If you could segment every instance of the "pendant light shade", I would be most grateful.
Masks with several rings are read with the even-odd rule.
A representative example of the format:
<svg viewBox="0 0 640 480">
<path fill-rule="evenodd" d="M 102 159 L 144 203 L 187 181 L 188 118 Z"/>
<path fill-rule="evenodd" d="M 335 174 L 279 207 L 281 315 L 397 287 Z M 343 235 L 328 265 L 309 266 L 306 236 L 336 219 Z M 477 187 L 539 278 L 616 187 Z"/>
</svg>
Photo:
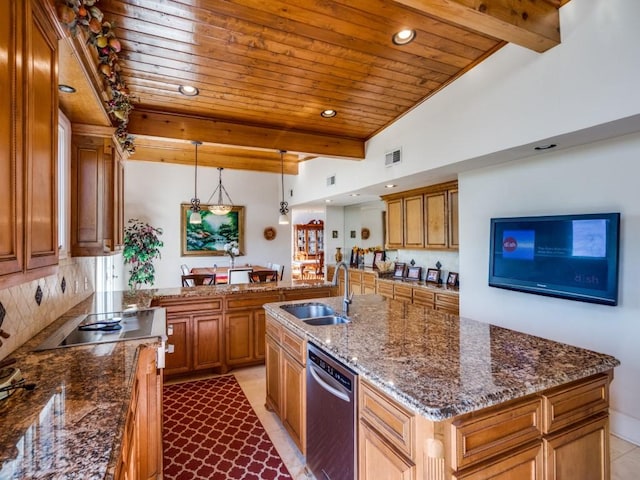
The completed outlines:
<svg viewBox="0 0 640 480">
<path fill-rule="evenodd" d="M 288 203 L 284 199 L 284 154 L 287 152 L 284 150 L 280 150 L 281 164 L 281 177 L 282 195 L 282 199 L 280 203 L 280 207 L 279 212 L 280 213 L 278 223 L 281 225 L 289 225 L 288 211 L 289 213 Z"/>
<path fill-rule="evenodd" d="M 194 187 L 194 196 L 191 200 L 191 208 L 190 206 L 191 213 L 189 219 L 190 224 L 202 224 L 202 217 L 200 211 L 200 200 L 197 194 L 197 182 L 198 150 L 198 146 L 203 143 L 200 141 L 192 141 L 192 144 L 195 145 L 195 164 Z"/>
<path fill-rule="evenodd" d="M 212 194 L 207 203 L 211 205 L 208 208 L 213 214 L 222 216 L 227 214 L 232 211 L 234 205 L 224 186 L 223 187 L 221 176 L 223 168 L 218 166 L 219 176 L 219 181 L 218 185 Z M 217 204 L 211 204 L 211 200 L 215 197 L 216 192 L 218 193 Z M 227 198 L 228 202 L 224 204 L 222 195 L 223 191 Z"/>
</svg>

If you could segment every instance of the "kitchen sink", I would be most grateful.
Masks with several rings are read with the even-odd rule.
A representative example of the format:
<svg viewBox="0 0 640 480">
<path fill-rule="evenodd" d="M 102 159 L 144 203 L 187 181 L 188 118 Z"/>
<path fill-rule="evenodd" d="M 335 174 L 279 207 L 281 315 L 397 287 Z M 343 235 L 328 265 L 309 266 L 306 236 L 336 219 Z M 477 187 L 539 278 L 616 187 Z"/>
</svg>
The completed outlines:
<svg viewBox="0 0 640 480">
<path fill-rule="evenodd" d="M 335 316 L 335 312 L 333 308 L 325 304 L 315 302 L 311 303 L 305 303 L 285 305 L 280 306 L 280 308 L 299 319 L 315 319 L 321 317 Z"/>
<path fill-rule="evenodd" d="M 305 323 L 309 325 L 316 326 L 337 325 L 342 324 L 349 323 L 349 319 L 343 316 L 337 315 L 327 315 L 329 316 L 316 317 L 314 318 L 300 319 Z"/>
</svg>

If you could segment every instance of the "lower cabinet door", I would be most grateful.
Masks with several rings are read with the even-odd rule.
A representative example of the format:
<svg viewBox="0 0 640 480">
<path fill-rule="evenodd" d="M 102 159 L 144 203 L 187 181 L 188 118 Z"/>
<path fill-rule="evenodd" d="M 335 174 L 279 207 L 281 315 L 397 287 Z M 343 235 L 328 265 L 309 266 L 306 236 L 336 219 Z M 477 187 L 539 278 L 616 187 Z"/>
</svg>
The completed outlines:
<svg viewBox="0 0 640 480">
<path fill-rule="evenodd" d="M 229 365 L 235 365 L 250 362 L 253 358 L 253 311 L 242 311 L 231 313 L 226 315 L 226 343 L 226 363 Z"/>
<path fill-rule="evenodd" d="M 167 353 L 165 362 L 165 374 L 169 375 L 174 374 L 188 372 L 191 368 L 190 356 L 191 352 L 191 346 L 189 343 L 191 336 L 189 330 L 191 321 L 190 317 L 168 316 L 167 321 L 168 338 L 167 343 L 169 347 L 173 349 L 172 353 Z"/>
<path fill-rule="evenodd" d="M 303 455 L 306 455 L 306 368 L 294 359 L 287 353 L 283 351 L 281 356 L 282 366 L 282 422 Z"/>
<path fill-rule="evenodd" d="M 266 391 L 266 404 L 270 408 L 280 417 L 282 416 L 281 409 L 281 358 L 282 352 L 278 342 L 267 334 L 265 345 L 265 355 Z"/>
<path fill-rule="evenodd" d="M 372 428 L 364 421 L 359 421 L 359 480 L 416 480 L 416 466 L 412 461 L 399 453 L 392 447 Z"/>
<path fill-rule="evenodd" d="M 608 480 L 610 477 L 608 416 L 603 416 L 583 423 L 545 439 L 546 478 L 550 480 L 574 479 L 587 480 Z"/>
<path fill-rule="evenodd" d="M 204 316 L 193 316 L 194 342 L 194 370 L 212 368 L 222 365 L 222 348 L 221 341 L 222 315 L 208 315 Z"/>
<path fill-rule="evenodd" d="M 521 449 L 514 453 L 502 455 L 499 460 L 494 463 L 484 464 L 480 467 L 473 467 L 465 471 L 455 474 L 453 478 L 460 480 L 542 480 L 544 471 L 543 464 L 543 449 L 541 444 L 536 445 L 525 449 Z M 582 479 L 582 477 L 548 477 L 559 480 L 564 479 Z"/>
<path fill-rule="evenodd" d="M 266 314 L 264 310 L 254 311 L 254 354 L 256 359 L 265 359 L 265 347 L 266 325 Z"/>
</svg>

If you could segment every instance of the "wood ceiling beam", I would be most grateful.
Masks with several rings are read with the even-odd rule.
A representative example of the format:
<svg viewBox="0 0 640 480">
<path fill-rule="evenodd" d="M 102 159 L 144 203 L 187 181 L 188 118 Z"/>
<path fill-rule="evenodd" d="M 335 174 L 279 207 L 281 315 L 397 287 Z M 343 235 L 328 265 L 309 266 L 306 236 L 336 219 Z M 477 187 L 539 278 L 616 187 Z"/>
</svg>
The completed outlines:
<svg viewBox="0 0 640 480">
<path fill-rule="evenodd" d="M 392 0 L 396 3 L 413 8 L 434 18 L 474 30 L 492 37 L 516 44 L 541 53 L 559 44 L 560 36 L 559 13 L 557 7 L 552 2 L 533 0 Z"/>
<path fill-rule="evenodd" d="M 129 116 L 128 132 L 135 136 L 140 135 L 187 140 L 198 140 L 209 143 L 276 150 L 284 149 L 290 152 L 307 153 L 322 156 L 344 157 L 354 159 L 364 159 L 365 153 L 364 140 L 266 127 L 246 125 L 194 116 L 164 113 L 136 108 Z"/>
<path fill-rule="evenodd" d="M 280 174 L 282 167 L 279 157 L 268 158 L 263 155 L 265 152 L 256 151 L 254 156 L 244 154 L 240 155 L 214 153 L 198 150 L 198 165 L 206 167 L 220 167 L 228 169 L 255 171 Z M 179 149 L 171 149 L 154 146 L 150 144 L 137 145 L 135 153 L 130 155 L 128 160 L 137 161 L 146 161 L 194 166 L 194 151 L 192 145 Z M 286 155 L 284 162 L 284 175 L 298 175 L 298 165 L 297 156 Z"/>
</svg>

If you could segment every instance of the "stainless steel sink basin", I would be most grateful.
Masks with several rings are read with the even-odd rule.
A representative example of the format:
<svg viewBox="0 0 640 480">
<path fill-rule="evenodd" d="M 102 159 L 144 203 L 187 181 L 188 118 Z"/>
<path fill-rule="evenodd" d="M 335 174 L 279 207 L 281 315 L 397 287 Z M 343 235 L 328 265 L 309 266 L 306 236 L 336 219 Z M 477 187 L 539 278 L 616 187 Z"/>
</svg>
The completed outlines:
<svg viewBox="0 0 640 480">
<path fill-rule="evenodd" d="M 327 316 L 318 317 L 312 318 L 302 319 L 303 322 L 309 325 L 316 326 L 337 325 L 342 324 L 349 323 L 349 319 L 345 317 L 338 315 L 329 315 Z"/>
<path fill-rule="evenodd" d="M 313 303 L 305 303 L 285 305 L 280 306 L 280 308 L 299 319 L 314 319 L 322 317 L 328 317 L 336 315 L 334 309 L 325 304 L 315 302 Z"/>
</svg>

